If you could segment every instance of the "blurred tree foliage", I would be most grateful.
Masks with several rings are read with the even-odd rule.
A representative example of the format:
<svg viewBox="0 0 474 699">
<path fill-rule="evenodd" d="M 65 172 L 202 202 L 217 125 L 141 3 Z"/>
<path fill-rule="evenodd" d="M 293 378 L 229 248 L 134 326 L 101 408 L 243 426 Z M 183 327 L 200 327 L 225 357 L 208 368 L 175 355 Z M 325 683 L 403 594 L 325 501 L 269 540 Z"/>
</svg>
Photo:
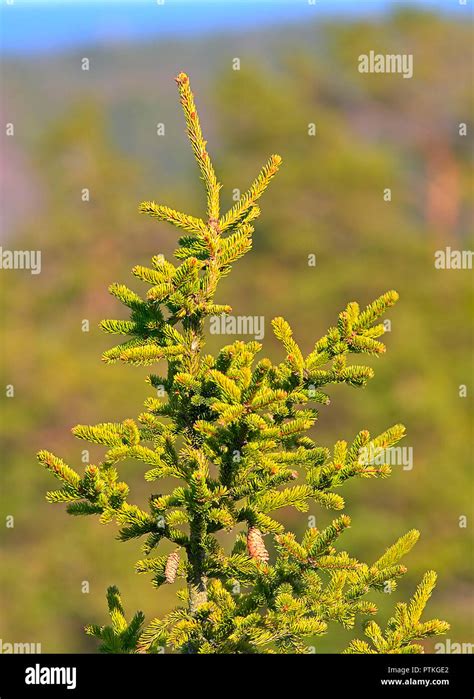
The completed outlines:
<svg viewBox="0 0 474 699">
<path fill-rule="evenodd" d="M 256 230 L 254 254 L 243 260 L 236 274 L 223 282 L 222 296 L 235 298 L 234 314 L 265 316 L 269 342 L 269 320 L 278 313 L 290 318 L 302 350 L 331 323 L 349 298 L 366 303 L 387 288 L 397 288 L 401 298 L 388 340 L 390 359 L 379 366 L 369 389 L 343 398 L 337 386 L 332 391 L 332 411 L 322 412 L 313 433 L 324 446 L 366 427 L 375 433 L 394 421 L 407 424 L 406 445 L 413 447 L 414 469 L 395 468 L 390 482 L 353 483 L 347 498 L 359 526 L 346 534 L 346 544 L 360 558 L 371 559 L 406 527 L 420 528 L 423 536 L 408 564 L 411 573 L 393 596 L 405 598 L 427 567 L 437 568 L 440 578 L 430 612 L 451 622 L 453 641 L 471 641 L 472 625 L 468 592 L 472 578 L 470 530 L 459 527 L 459 517 L 471 513 L 472 401 L 472 283 L 469 270 L 435 270 L 434 251 L 448 245 L 457 250 L 472 247 L 468 137 L 459 136 L 458 126 L 471 112 L 469 27 L 433 15 L 403 10 L 382 21 L 331 24 L 263 34 L 258 48 L 247 48 L 241 71 L 219 68 L 226 43 L 215 40 L 215 61 L 199 62 L 199 57 L 212 51 L 212 40 L 192 56 L 203 82 L 193 81 L 199 99 L 214 106 L 209 115 L 219 143 L 218 174 L 226 189 L 247 187 L 262 158 L 277 149 L 286 161 L 277 186 L 268 193 L 266 216 Z M 4 615 L 0 627 L 2 639 L 42 642 L 44 652 L 91 650 L 80 628 L 91 618 L 102 618 L 102 589 L 116 579 L 131 609 L 141 606 L 147 614 L 162 615 L 146 582 L 133 576 L 134 550 L 117 545 L 108 559 L 110 533 L 86 521 L 80 524 L 49 508 L 42 497 L 48 478 L 36 465 L 34 454 L 43 443 L 77 462 L 82 447 L 63 433 L 75 423 L 121 420 L 138 411 L 145 396 L 135 372 L 115 371 L 102 365 L 99 358 L 106 344 L 96 325 L 113 307 L 105 287 L 117 278 L 130 285 L 129 263 L 175 248 L 168 229 L 138 217 L 135 204 L 148 195 L 152 170 L 160 186 L 159 199 L 173 204 L 187 198 L 189 210 L 201 214 L 203 206 L 194 187 L 168 159 L 176 138 L 182 149 L 180 127 L 167 122 L 167 136 L 138 160 L 131 155 L 136 114 L 113 109 L 139 89 L 151 102 L 160 100 L 159 90 L 141 84 L 137 70 L 137 86 L 114 98 L 102 90 L 86 94 L 80 80 L 71 85 L 63 114 L 39 127 L 26 146 L 44 192 L 42 210 L 3 247 L 42 250 L 42 273 L 2 272 L 2 303 L 4 323 L 2 382 L 14 385 L 15 397 L 3 399 L 2 512 L 15 517 L 15 528 L 1 530 L 4 559 L 1 582 Z M 414 54 L 414 79 L 393 75 L 364 75 L 357 72 L 358 55 L 372 51 Z M 162 68 L 168 80 L 181 67 L 194 73 L 177 43 Z M 132 472 L 126 476 L 135 491 L 145 485 Z M 324 649 L 337 652 L 348 643 L 341 633 L 336 646 Z M 326 524 L 326 514 L 313 511 L 318 526 Z M 468 397 L 459 398 L 459 385 L 468 383 Z M 210 350 L 224 343 L 223 338 L 212 336 Z M 383 201 L 383 189 L 391 188 L 392 202 Z M 21 91 L 23 75 L 18 69 L 14 78 Z M 308 265 L 308 255 L 316 255 L 316 267 Z M 89 189 L 91 201 L 83 201 L 84 187 Z M 83 594 L 83 581 L 90 583 L 90 594 Z M 83 332 L 83 320 L 90 321 L 90 332 Z M 105 70 L 99 87 L 107 85 Z"/>
</svg>

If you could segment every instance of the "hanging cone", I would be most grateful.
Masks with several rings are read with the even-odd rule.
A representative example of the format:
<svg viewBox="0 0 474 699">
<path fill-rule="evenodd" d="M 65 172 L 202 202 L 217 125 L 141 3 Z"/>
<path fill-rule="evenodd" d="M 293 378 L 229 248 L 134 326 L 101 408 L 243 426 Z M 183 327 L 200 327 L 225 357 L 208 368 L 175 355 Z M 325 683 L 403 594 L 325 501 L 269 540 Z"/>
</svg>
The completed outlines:
<svg viewBox="0 0 474 699">
<path fill-rule="evenodd" d="M 269 559 L 269 554 L 265 547 L 262 535 L 259 529 L 255 527 L 250 527 L 248 532 L 247 539 L 247 546 L 250 556 L 260 561 L 267 562 Z"/>
<path fill-rule="evenodd" d="M 171 584 L 175 581 L 178 568 L 180 560 L 179 555 L 176 551 L 169 555 L 166 562 L 165 571 L 165 578 L 166 582 Z"/>
</svg>

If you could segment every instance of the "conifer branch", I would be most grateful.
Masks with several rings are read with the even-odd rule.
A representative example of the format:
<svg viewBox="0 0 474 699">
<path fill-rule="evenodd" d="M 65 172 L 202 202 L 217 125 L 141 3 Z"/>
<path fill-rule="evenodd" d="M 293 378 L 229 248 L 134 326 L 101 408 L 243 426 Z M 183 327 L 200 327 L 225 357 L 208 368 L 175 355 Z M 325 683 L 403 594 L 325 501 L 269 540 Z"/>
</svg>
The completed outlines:
<svg viewBox="0 0 474 699">
<path fill-rule="evenodd" d="M 208 153 L 206 147 L 207 143 L 203 137 L 199 119 L 194 101 L 194 97 L 190 87 L 188 76 L 184 73 L 180 73 L 176 79 L 185 118 L 188 136 L 206 188 L 207 196 L 207 209 L 210 222 L 217 222 L 219 215 L 219 191 L 221 186 L 218 182 Z"/>
<path fill-rule="evenodd" d="M 203 235 L 206 231 L 206 223 L 200 219 L 176 211 L 166 206 L 158 205 L 152 201 L 147 201 L 140 204 L 140 212 L 147 214 L 161 221 L 169 222 L 176 227 L 196 235 Z"/>
<path fill-rule="evenodd" d="M 262 195 L 272 179 L 277 173 L 281 164 L 282 160 L 279 155 L 272 155 L 262 169 L 248 191 L 242 195 L 240 199 L 229 212 L 226 213 L 219 222 L 219 230 L 223 232 L 241 222 L 248 221 L 249 211 L 251 219 L 256 215 L 252 213 L 252 208 L 255 212 L 255 204 Z"/>
<path fill-rule="evenodd" d="M 423 646 L 412 642 L 432 636 L 443 634 L 450 628 L 448 623 L 435 619 L 422 623 L 420 619 L 427 602 L 431 595 L 436 583 L 436 574 L 432 571 L 428 571 L 420 583 L 409 605 L 398 603 L 394 617 L 389 620 L 385 634 L 373 620 L 365 626 L 365 634 L 372 643 L 373 648 L 365 642 L 357 639 L 351 642 L 345 653 L 423 653 Z"/>
</svg>

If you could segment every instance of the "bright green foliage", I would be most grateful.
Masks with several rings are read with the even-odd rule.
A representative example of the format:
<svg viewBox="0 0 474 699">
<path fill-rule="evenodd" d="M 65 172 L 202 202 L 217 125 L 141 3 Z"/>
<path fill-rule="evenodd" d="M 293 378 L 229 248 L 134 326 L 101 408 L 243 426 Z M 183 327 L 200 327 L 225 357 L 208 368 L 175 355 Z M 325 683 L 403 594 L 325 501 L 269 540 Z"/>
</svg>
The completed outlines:
<svg viewBox="0 0 474 699">
<path fill-rule="evenodd" d="M 372 643 L 372 648 L 366 641 L 353 640 L 345 652 L 354 654 L 381 653 L 423 653 L 423 647 L 418 644 L 413 644 L 413 640 L 444 633 L 450 628 L 448 623 L 436 619 L 425 622 L 420 622 L 420 617 L 433 590 L 436 580 L 436 575 L 435 571 L 429 571 L 425 575 L 409 604 L 401 603 L 397 605 L 394 617 L 389 620 L 385 634 L 383 634 L 379 626 L 373 621 L 366 623 L 365 633 Z"/>
<path fill-rule="evenodd" d="M 142 538 L 145 558 L 136 564 L 137 573 L 151 574 L 154 587 L 185 580 L 177 594 L 182 604 L 163 619 L 153 619 L 144 631 L 140 612 L 127 624 L 116 587 L 108 590 L 112 627 L 88 626 L 87 632 L 100 638 L 103 652 L 123 653 L 171 651 L 189 653 L 308 653 L 311 638 L 326 633 L 332 620 L 352 629 L 358 615 L 375 615 L 377 608 L 363 597 L 372 590 L 390 592 L 407 569 L 398 562 L 419 538 L 415 530 L 401 537 L 379 560 L 368 566 L 335 547 L 341 535 L 350 525 L 350 518 L 342 513 L 325 529 L 308 528 L 300 541 L 278 521 L 278 510 L 287 506 L 305 512 L 312 501 L 335 511 L 344 509 L 344 499 L 335 491 L 351 477 L 386 477 L 391 467 L 360 456 L 391 448 L 405 435 L 403 425 L 395 425 L 373 439 L 365 429 L 351 443 L 337 441 L 332 453 L 306 435 L 319 416 L 314 405 L 330 403 L 323 388 L 335 382 L 364 387 L 373 374 L 371 367 L 347 363 L 351 354 L 381 355 L 386 347 L 377 339 L 385 332 L 378 320 L 397 300 L 397 292 L 388 291 L 362 311 L 351 302 L 307 356 L 301 351 L 286 320 L 276 317 L 271 325 L 286 354 L 279 365 L 256 357 L 263 347 L 257 342 L 236 341 L 222 348 L 216 358 L 203 353 L 205 317 L 229 313 L 231 307 L 213 302 L 217 285 L 232 263 L 251 249 L 253 222 L 261 212 L 256 203 L 281 165 L 280 157 L 273 154 L 245 195 L 222 217 L 219 211 L 219 184 L 206 149 L 187 75 L 179 74 L 177 81 L 189 136 L 207 193 L 207 221 L 147 201 L 141 205 L 141 211 L 186 231 L 175 253 L 177 266 L 159 256 L 152 258 L 152 267 L 135 266 L 132 273 L 149 286 L 145 299 L 117 283 L 109 291 L 131 310 L 130 320 L 104 320 L 101 325 L 105 331 L 130 337 L 104 354 L 103 361 L 150 365 L 161 361 L 167 365 L 166 376 L 150 375 L 147 379 L 158 395 L 149 397 L 138 420 L 74 427 L 74 436 L 108 447 L 101 464 L 87 466 L 82 477 L 49 452 L 39 452 L 39 461 L 63 482 L 62 488 L 47 494 L 49 502 L 67 502 L 70 514 L 99 514 L 101 523 L 117 522 L 120 541 Z M 400 604 L 384 638 L 374 621 L 366 629 L 375 650 L 363 641 L 353 641 L 348 652 L 419 652 L 413 640 L 446 631 L 447 625 L 440 621 L 420 622 L 420 615 L 434 585 L 434 574 L 427 574 L 409 606 Z M 117 463 L 128 458 L 146 463 L 146 481 L 174 478 L 178 483 L 169 493 L 150 495 L 148 511 L 128 502 L 129 487 L 118 479 Z M 225 551 L 216 536 L 221 531 L 236 532 L 233 550 Z M 154 556 L 162 539 L 173 543 L 172 554 Z M 272 545 L 271 555 L 265 546 L 265 536 Z"/>
<path fill-rule="evenodd" d="M 101 639 L 102 643 L 100 647 L 101 652 L 114 654 L 119 653 L 137 653 L 137 645 L 144 622 L 144 616 L 142 612 L 137 612 L 132 619 L 130 623 L 127 623 L 121 601 L 120 594 L 117 588 L 113 586 L 107 589 L 107 597 L 109 612 L 111 619 L 111 626 L 104 626 L 90 625 L 86 627 L 86 633 Z"/>
</svg>

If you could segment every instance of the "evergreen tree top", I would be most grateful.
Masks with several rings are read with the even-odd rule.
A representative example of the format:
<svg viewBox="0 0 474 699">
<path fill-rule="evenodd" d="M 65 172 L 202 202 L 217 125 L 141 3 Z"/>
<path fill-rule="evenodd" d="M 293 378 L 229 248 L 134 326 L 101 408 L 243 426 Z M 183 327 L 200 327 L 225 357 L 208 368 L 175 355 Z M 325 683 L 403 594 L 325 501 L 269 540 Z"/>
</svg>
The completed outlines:
<svg viewBox="0 0 474 699">
<path fill-rule="evenodd" d="M 272 154 L 246 193 L 227 213 L 220 214 L 219 184 L 204 140 L 188 76 L 181 72 L 176 79 L 190 142 L 206 191 L 207 212 L 204 220 L 149 201 L 140 204 L 140 211 L 181 230 L 174 264 L 159 255 L 152 258 L 152 267 L 134 266 L 132 273 L 149 286 L 143 298 L 122 284 L 112 284 L 109 292 L 130 309 L 130 320 L 103 320 L 100 327 L 107 332 L 129 338 L 103 353 L 103 361 L 145 365 L 160 363 L 167 368 L 163 375 L 151 374 L 147 380 L 156 393 L 146 399 L 144 412 L 135 420 L 74 427 L 74 436 L 108 447 L 102 461 L 79 474 L 47 450 L 39 453 L 39 461 L 61 481 L 63 487 L 47 494 L 49 502 L 67 502 L 68 512 L 74 515 L 98 514 L 102 523 L 117 522 L 120 540 L 141 539 L 144 558 L 136 563 L 136 572 L 151 574 L 154 587 L 184 581 L 177 593 L 182 604 L 162 619 L 153 619 L 146 628 L 140 611 L 127 623 L 118 589 L 109 587 L 108 598 L 111 626 L 89 626 L 86 632 L 100 638 L 102 651 L 115 653 L 158 652 L 162 646 L 185 653 L 309 653 L 309 639 L 327 632 L 330 620 L 351 629 L 358 615 L 374 615 L 378 609 L 363 597 L 372 590 L 393 590 L 406 569 L 399 561 L 418 540 L 418 531 L 407 532 L 373 564 L 363 564 L 335 545 L 351 523 L 349 516 L 340 513 L 326 529 L 308 528 L 300 541 L 278 520 L 278 510 L 288 506 L 306 512 L 311 501 L 334 511 L 344 510 L 344 501 L 337 490 L 350 478 L 388 477 L 391 465 L 360 456 L 384 453 L 404 437 L 404 427 L 396 424 L 374 438 L 364 429 L 350 442 L 338 441 L 331 452 L 307 436 L 318 417 L 317 405 L 328 405 L 327 387 L 338 382 L 362 388 L 374 374 L 369 366 L 349 363 L 352 354 L 384 354 L 382 315 L 399 299 L 395 291 L 387 291 L 363 310 L 353 301 L 339 314 L 336 322 L 305 357 L 287 320 L 277 316 L 271 323 L 284 352 L 281 363 L 274 365 L 268 358 L 257 359 L 262 344 L 238 340 L 222 348 L 216 357 L 204 353 L 206 317 L 230 313 L 230 306 L 214 303 L 218 281 L 230 272 L 232 264 L 251 249 L 254 224 L 260 213 L 258 201 L 279 169 L 281 158 Z M 420 616 L 435 583 L 435 573 L 427 573 L 409 606 L 400 604 L 384 635 L 373 620 L 366 627 L 368 642 L 353 640 L 347 652 L 421 652 L 415 640 L 447 630 L 445 621 L 420 622 Z M 145 479 L 150 482 L 173 478 L 177 485 L 165 494 L 151 494 L 147 511 L 130 502 L 128 485 L 119 480 L 118 463 L 131 458 L 146 464 Z M 224 549 L 217 534 L 224 531 L 235 533 L 235 544 L 230 551 Z M 171 554 L 154 555 L 162 541 L 172 542 Z"/>
</svg>

